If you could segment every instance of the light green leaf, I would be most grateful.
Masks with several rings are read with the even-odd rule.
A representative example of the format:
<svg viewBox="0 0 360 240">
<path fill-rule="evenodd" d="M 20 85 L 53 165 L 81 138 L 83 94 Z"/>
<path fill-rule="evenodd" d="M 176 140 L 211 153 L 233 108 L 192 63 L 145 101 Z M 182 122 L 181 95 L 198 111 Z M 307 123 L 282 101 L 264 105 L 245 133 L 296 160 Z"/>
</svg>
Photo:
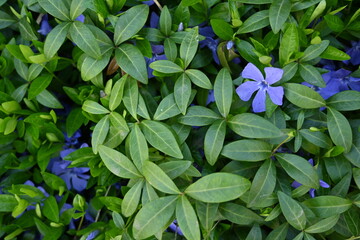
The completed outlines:
<svg viewBox="0 0 360 240">
<path fill-rule="evenodd" d="M 135 123 L 134 127 L 130 133 L 129 138 L 129 149 L 130 155 L 134 163 L 139 170 L 142 171 L 142 167 L 144 162 L 149 159 L 149 152 L 146 140 L 137 123 L 136 125 Z"/>
<path fill-rule="evenodd" d="M 332 147 L 332 143 L 330 138 L 325 133 L 318 131 L 313 132 L 308 129 L 302 129 L 301 128 L 300 133 L 305 139 L 313 144 L 322 148 L 329 149 Z"/>
<path fill-rule="evenodd" d="M 59 208 L 56 200 L 54 196 L 49 196 L 44 202 L 43 210 L 42 212 L 46 218 L 56 223 L 59 222 Z"/>
<path fill-rule="evenodd" d="M 6 12 L 2 11 L 0 11 L 0 29 L 2 29 L 6 28 L 11 25 L 17 22 L 16 21 L 16 20 L 8 14 Z"/>
<path fill-rule="evenodd" d="M 321 87 L 322 88 L 326 87 L 326 85 L 321 75 L 317 69 L 313 66 L 309 64 L 299 64 L 299 71 L 300 75 L 304 80 L 305 81 L 315 86 Z"/>
<path fill-rule="evenodd" d="M 12 212 L 14 208 L 18 205 L 18 203 L 16 199 L 13 195 L 5 194 L 1 194 L 0 197 L 0 212 Z"/>
<path fill-rule="evenodd" d="M 175 42 L 169 38 L 166 38 L 164 42 L 164 51 L 167 58 L 169 60 L 174 62 L 176 59 L 178 51 L 177 47 Z"/>
<path fill-rule="evenodd" d="M 360 109 L 360 92 L 358 91 L 346 90 L 347 91 L 342 91 L 332 96 L 328 99 L 326 101 L 326 105 L 338 111 L 352 111 Z"/>
<path fill-rule="evenodd" d="M 171 15 L 167 7 L 168 6 L 164 6 L 161 11 L 159 22 L 160 31 L 166 36 L 170 36 L 171 33 L 172 21 Z"/>
<path fill-rule="evenodd" d="M 117 21 L 115 26 L 114 39 L 115 44 L 118 45 L 134 36 L 144 25 L 148 17 L 149 12 L 149 8 L 146 4 L 142 4 L 133 7 L 129 9 L 119 17 Z"/>
<path fill-rule="evenodd" d="M 80 15 L 88 8 L 91 6 L 91 2 L 87 0 L 74 0 L 71 2 L 70 9 L 70 16 L 71 20 L 74 20 Z"/>
<path fill-rule="evenodd" d="M 176 81 L 174 87 L 174 98 L 177 105 L 180 111 L 183 115 L 185 115 L 189 102 L 191 95 L 191 82 L 188 76 L 184 73 L 180 75 L 180 76 Z"/>
<path fill-rule="evenodd" d="M 155 120 L 164 120 L 180 114 L 180 111 L 176 104 L 173 93 L 170 94 L 164 98 L 162 100 L 158 106 L 153 118 Z"/>
<path fill-rule="evenodd" d="M 324 40 L 319 44 L 315 44 L 311 45 L 305 49 L 304 54 L 301 58 L 300 61 L 303 62 L 309 61 L 314 59 L 320 56 L 320 54 L 322 54 L 329 45 L 330 42 L 328 40 Z"/>
<path fill-rule="evenodd" d="M 103 117 L 95 126 L 91 140 L 91 142 L 92 148 L 94 153 L 97 154 L 98 150 L 98 146 L 104 143 L 105 140 L 109 130 L 109 116 L 107 115 Z"/>
<path fill-rule="evenodd" d="M 214 87 L 214 95 L 216 104 L 219 111 L 223 117 L 227 117 L 228 113 L 229 113 L 232 101 L 233 92 L 233 88 L 232 79 L 229 70 L 226 68 L 222 68 L 224 69 L 221 69 L 217 76 L 215 80 Z"/>
<path fill-rule="evenodd" d="M 273 0 L 234 0 L 234 1 L 242 3 L 251 4 L 265 4 L 272 3 Z"/>
<path fill-rule="evenodd" d="M 270 144 L 266 142 L 258 140 L 237 140 L 239 141 L 234 141 L 224 146 L 224 147 L 221 154 L 224 156 L 233 160 L 253 162 L 260 161 L 270 157 L 272 152 L 272 148 Z"/>
<path fill-rule="evenodd" d="M 244 22 L 240 27 L 237 32 L 237 34 L 239 34 L 253 32 L 260 29 L 264 28 L 269 25 L 269 10 L 263 10 L 258 12 L 257 12 L 244 21 Z"/>
<path fill-rule="evenodd" d="M 193 107 L 189 107 L 186 115 L 179 118 L 178 119 L 179 123 L 191 126 L 204 126 L 209 125 L 222 117 L 208 108 L 200 106 L 191 106 Z"/>
<path fill-rule="evenodd" d="M 149 112 L 147 106 L 143 97 L 141 94 L 137 95 L 139 96 L 138 103 L 137 114 L 145 119 L 146 119 L 150 120 L 151 118 L 149 114 Z"/>
<path fill-rule="evenodd" d="M 186 69 L 196 54 L 199 43 L 198 28 L 196 27 L 190 30 L 183 39 L 180 46 L 180 57 L 184 62 L 185 67 Z"/>
<path fill-rule="evenodd" d="M 102 58 L 100 59 L 94 59 L 93 57 L 87 56 L 86 56 L 81 65 L 81 76 L 84 81 L 88 81 L 94 78 L 103 71 L 103 70 L 109 63 L 111 55 L 111 51 L 107 51 L 109 52 L 104 53 Z"/>
<path fill-rule="evenodd" d="M 272 231 L 270 233 L 266 238 L 265 240 L 285 240 L 288 230 L 289 224 L 285 222 L 281 225 L 277 227 Z"/>
<path fill-rule="evenodd" d="M 159 166 L 171 179 L 175 179 L 177 177 L 181 175 L 190 167 L 192 163 L 191 161 L 177 160 L 172 160 L 170 161 L 159 164 Z"/>
<path fill-rule="evenodd" d="M 48 74 L 45 74 L 38 77 L 34 80 L 31 83 L 28 92 L 28 99 L 30 100 L 34 98 L 49 86 L 52 80 L 52 75 Z"/>
<path fill-rule="evenodd" d="M 141 201 L 143 206 L 149 202 L 159 198 L 155 190 L 150 184 L 151 183 L 145 182 L 145 184 L 143 188 L 142 197 Z"/>
<path fill-rule="evenodd" d="M 224 40 L 232 40 L 233 36 L 233 30 L 231 25 L 222 19 L 212 19 L 210 20 L 211 26 L 215 34 L 220 38 Z"/>
<path fill-rule="evenodd" d="M 86 100 L 83 104 L 82 109 L 86 112 L 93 114 L 105 114 L 110 113 L 110 111 L 98 103 L 92 100 Z"/>
<path fill-rule="evenodd" d="M 290 58 L 293 54 L 298 52 L 299 48 L 299 36 L 297 26 L 294 24 L 290 24 L 285 31 L 285 32 L 280 43 L 279 51 L 279 55 L 280 65 L 284 66 L 289 62 Z"/>
<path fill-rule="evenodd" d="M 45 40 L 44 47 L 44 53 L 47 59 L 51 59 L 57 52 L 65 40 L 68 32 L 71 25 L 71 23 L 67 22 L 63 22 L 56 26 L 47 36 Z"/>
<path fill-rule="evenodd" d="M 191 81 L 196 85 L 201 88 L 208 89 L 212 89 L 212 85 L 209 79 L 204 73 L 199 70 L 195 69 L 189 69 L 185 71 L 185 72 Z"/>
<path fill-rule="evenodd" d="M 325 232 L 333 228 L 338 221 L 340 216 L 341 215 L 333 215 L 318 222 L 305 229 L 304 231 L 308 233 L 320 233 Z"/>
<path fill-rule="evenodd" d="M 64 1 L 56 0 L 38 0 L 38 2 L 43 9 L 48 13 L 55 17 L 61 19 L 59 20 L 67 21 L 71 20 L 69 16 L 70 16 L 70 14 L 69 10 L 65 4 Z"/>
<path fill-rule="evenodd" d="M 196 201 L 196 209 L 197 215 L 201 224 L 201 225 L 205 230 L 209 232 L 212 228 L 217 217 L 218 212 L 218 208 L 219 204 L 217 203 L 205 203 L 200 201 Z"/>
<path fill-rule="evenodd" d="M 204 152 L 206 159 L 207 160 L 209 164 L 213 166 L 215 164 L 220 153 L 221 152 L 225 137 L 226 131 L 226 121 L 224 120 L 217 120 L 210 126 L 205 135 L 204 144 Z"/>
<path fill-rule="evenodd" d="M 306 86 L 300 84 L 292 83 L 288 83 L 284 85 L 285 91 L 285 96 L 290 102 L 299 107 L 307 109 L 318 108 L 325 106 L 325 101 L 321 96 L 321 95 L 310 88 Z"/>
<path fill-rule="evenodd" d="M 137 112 L 139 96 L 137 81 L 133 78 L 132 77 L 128 77 L 124 87 L 123 99 L 122 100 L 126 108 L 129 112 L 133 118 L 137 120 Z"/>
<path fill-rule="evenodd" d="M 232 222 L 241 225 L 251 225 L 255 223 L 260 223 L 264 220 L 254 212 L 247 208 L 241 205 L 233 203 L 222 203 L 224 204 L 220 204 L 219 209 L 220 212 L 223 217 Z"/>
<path fill-rule="evenodd" d="M 249 189 L 251 184 L 250 181 L 243 177 L 234 174 L 226 173 L 213 173 L 201 178 L 187 188 L 184 193 L 195 199 L 205 202 L 215 203 L 220 202 L 225 202 L 233 200 L 239 197 L 245 193 Z"/>
<path fill-rule="evenodd" d="M 324 52 L 320 55 L 320 57 L 325 59 L 332 60 L 342 61 L 349 60 L 351 57 L 349 55 L 342 51 L 332 46 L 328 46 Z"/>
<path fill-rule="evenodd" d="M 11 95 L 12 98 L 19 103 L 22 101 L 25 95 L 28 90 L 29 85 L 30 84 L 26 83 L 20 86 L 16 89 L 15 90 Z"/>
<path fill-rule="evenodd" d="M 286 219 L 288 223 L 298 230 L 302 230 L 305 228 L 306 224 L 306 218 L 305 213 L 300 204 L 289 196 L 284 193 L 280 191 L 276 194 L 278 195 L 280 205 L 282 212 Z"/>
<path fill-rule="evenodd" d="M 254 224 L 247 236 L 245 240 L 257 240 L 262 239 L 262 234 L 261 229 L 258 224 Z"/>
<path fill-rule="evenodd" d="M 319 178 L 317 173 L 313 166 L 306 160 L 303 158 L 299 156 L 292 154 L 283 153 L 279 153 L 275 155 L 277 160 L 279 161 L 281 165 L 290 177 L 291 177 L 298 182 L 306 186 L 311 187 L 317 189 L 319 186 Z"/>
<path fill-rule="evenodd" d="M 335 196 L 320 196 L 318 197 L 312 198 L 305 201 L 303 203 L 313 211 L 318 217 L 325 218 L 342 213 L 346 211 L 351 207 L 353 201 Z"/>
<path fill-rule="evenodd" d="M 49 91 L 45 90 L 44 89 L 41 93 L 36 96 L 36 100 L 41 104 L 47 107 L 57 109 L 62 109 L 63 107 L 62 105 L 57 98 L 52 95 Z"/>
<path fill-rule="evenodd" d="M 291 8 L 291 1 L 289 0 L 273 0 L 273 1 L 269 9 L 269 17 L 270 25 L 272 29 L 275 34 L 279 32 L 287 19 L 289 17 Z"/>
<path fill-rule="evenodd" d="M 349 152 L 351 148 L 352 144 L 352 138 L 353 140 L 351 127 L 346 117 L 336 110 L 329 107 L 327 109 L 327 115 L 328 121 L 327 123 L 330 136 L 335 145 L 340 146 L 341 146 L 345 149 L 345 153 Z"/>
<path fill-rule="evenodd" d="M 149 83 L 148 82 L 147 70 L 145 61 L 144 57 L 139 49 L 135 46 L 131 44 L 122 44 L 117 48 L 115 52 L 115 56 L 117 63 L 123 71 L 124 71 L 137 80 L 145 84 Z"/>
<path fill-rule="evenodd" d="M 144 239 L 149 237 L 157 233 L 164 228 L 169 221 L 173 215 L 176 206 L 176 202 L 179 196 L 168 196 L 166 197 L 162 197 L 149 202 L 143 206 L 135 217 L 133 225 L 133 234 L 136 239 Z"/>
<path fill-rule="evenodd" d="M 184 70 L 178 65 L 168 60 L 160 60 L 153 62 L 149 65 L 150 67 L 151 68 L 158 72 L 163 73 L 169 74 L 183 72 Z"/>
<path fill-rule="evenodd" d="M 140 126 L 147 140 L 151 145 L 159 150 L 164 153 L 176 158 L 182 159 L 184 157 L 183 156 L 176 140 L 175 137 L 170 129 L 163 123 L 155 121 L 147 120 L 142 121 L 142 122 Z"/>
<path fill-rule="evenodd" d="M 132 215 L 136 210 L 138 206 L 140 199 L 141 195 L 141 191 L 143 187 L 144 183 L 144 181 L 145 180 L 141 179 L 133 186 L 131 188 L 125 195 L 121 204 L 121 212 L 123 216 L 128 217 Z"/>
<path fill-rule="evenodd" d="M 90 30 L 84 23 L 77 21 L 76 21 L 71 24 L 69 32 L 72 40 L 78 47 L 88 55 L 96 59 L 100 59 L 102 57 L 101 53 L 100 48 L 96 40 L 94 35 Z"/>
<path fill-rule="evenodd" d="M 200 232 L 199 223 L 195 212 L 194 209 L 185 195 L 180 196 L 177 201 L 176 211 L 176 215 L 177 221 L 182 232 L 187 239 L 198 240 L 200 240 Z"/>
<path fill-rule="evenodd" d="M 109 115 L 110 125 L 109 134 L 106 139 L 104 145 L 110 147 L 110 148 L 114 148 L 121 144 L 124 139 L 125 139 L 129 132 L 129 129 L 127 124 L 125 120 L 119 113 L 115 112 L 111 112 Z"/>
<path fill-rule="evenodd" d="M 109 102 L 109 107 L 110 111 L 112 111 L 116 109 L 120 104 L 123 97 L 124 87 L 127 80 L 127 76 L 129 75 L 125 75 L 122 77 L 117 81 L 116 82 L 111 90 Z"/>
<path fill-rule="evenodd" d="M 241 136 L 251 138 L 273 138 L 280 137 L 284 134 L 277 127 L 267 120 L 255 114 L 249 113 L 244 113 L 236 115 L 228 120 L 228 125 L 233 131 Z"/>
<path fill-rule="evenodd" d="M 105 165 L 113 174 L 122 178 L 134 178 L 141 177 L 140 173 L 138 171 L 134 165 L 126 156 L 119 152 L 106 146 L 101 145 L 98 147 L 100 156 Z"/>
</svg>

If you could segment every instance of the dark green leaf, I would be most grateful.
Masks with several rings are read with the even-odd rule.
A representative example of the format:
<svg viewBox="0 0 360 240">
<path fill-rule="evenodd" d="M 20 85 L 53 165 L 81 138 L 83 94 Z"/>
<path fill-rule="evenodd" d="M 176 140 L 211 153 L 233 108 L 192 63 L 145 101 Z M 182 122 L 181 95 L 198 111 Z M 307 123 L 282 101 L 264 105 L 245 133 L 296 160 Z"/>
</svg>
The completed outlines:
<svg viewBox="0 0 360 240">
<path fill-rule="evenodd" d="M 269 25 L 269 10 L 264 10 L 257 12 L 249 17 L 250 18 L 246 19 L 239 29 L 238 28 L 237 34 L 239 34 L 253 32 L 260 29 L 264 28 Z"/>
<path fill-rule="evenodd" d="M 122 100 L 126 108 L 134 119 L 137 119 L 137 112 L 139 97 L 139 91 L 137 82 L 134 78 L 130 77 L 128 77 L 124 87 L 123 99 Z"/>
<path fill-rule="evenodd" d="M 195 69 L 189 69 L 185 71 L 185 72 L 191 81 L 196 85 L 201 88 L 208 89 L 212 89 L 212 85 L 209 79 L 204 73 L 199 70 Z"/>
<path fill-rule="evenodd" d="M 233 30 L 230 24 L 221 19 L 211 19 L 210 23 L 215 34 L 220 38 L 224 40 L 232 40 L 233 36 Z"/>
<path fill-rule="evenodd" d="M 317 146 L 321 147 L 322 148 L 329 149 L 332 147 L 332 143 L 330 138 L 325 134 L 319 131 L 314 131 L 316 132 L 311 131 L 308 129 L 302 129 L 301 131 L 300 129 L 300 134 L 308 141 L 312 143 Z"/>
<path fill-rule="evenodd" d="M 283 224 L 277 227 L 272 231 L 270 233 L 266 238 L 265 240 L 285 240 L 288 230 L 289 224 L 287 223 L 283 223 Z"/>
<path fill-rule="evenodd" d="M 76 21 L 71 24 L 69 32 L 72 39 L 75 44 L 83 51 L 88 55 L 96 59 L 100 59 L 102 57 L 99 45 L 98 44 L 93 33 L 90 30 L 84 23 L 77 21 Z"/>
<path fill-rule="evenodd" d="M 261 161 L 265 159 L 270 157 L 272 152 L 272 146 L 268 143 L 263 141 L 257 140 L 237 140 L 239 141 L 234 141 L 224 146 L 223 150 L 221 154 L 226 157 L 234 160 L 243 161 L 255 162 L 256 161 Z"/>
<path fill-rule="evenodd" d="M 74 0 L 71 2 L 70 11 L 70 17 L 73 21 L 74 20 L 80 15 L 88 8 L 91 6 L 91 2 L 90 2 L 87 0 Z"/>
<path fill-rule="evenodd" d="M 170 74 L 175 73 L 183 72 L 184 70 L 178 65 L 168 60 L 159 60 L 150 64 L 150 67 L 156 71 L 162 73 Z"/>
<path fill-rule="evenodd" d="M 324 16 L 325 21 L 330 29 L 334 31 L 335 32 L 340 32 L 344 30 L 345 29 L 345 25 L 344 23 L 339 16 L 335 15 L 328 14 Z"/>
<path fill-rule="evenodd" d="M 177 177 L 181 175 L 190 167 L 192 162 L 190 161 L 184 161 L 172 160 L 170 161 L 159 164 L 159 166 L 171 179 L 175 179 Z"/>
<path fill-rule="evenodd" d="M 288 223 L 298 230 L 302 230 L 305 228 L 306 224 L 306 218 L 305 213 L 300 204 L 296 201 L 286 194 L 280 191 L 276 194 L 278 195 L 280 205 L 282 212 L 286 219 Z"/>
<path fill-rule="evenodd" d="M 183 39 L 180 46 L 180 57 L 184 62 L 185 67 L 186 69 L 196 54 L 199 43 L 198 28 L 196 27 L 190 30 Z"/>
<path fill-rule="evenodd" d="M 147 160 L 149 159 L 149 152 L 146 140 L 137 123 L 136 125 L 135 123 L 134 127 L 131 132 L 128 139 L 129 141 L 129 147 L 130 155 L 134 163 L 139 170 L 142 170 L 143 163 Z"/>
<path fill-rule="evenodd" d="M 191 95 L 191 82 L 188 76 L 184 73 L 180 75 L 180 76 L 176 81 L 174 87 L 174 95 L 175 101 L 181 113 L 185 116 L 186 112 L 189 102 Z"/>
<path fill-rule="evenodd" d="M 352 146 L 352 132 L 351 127 L 348 121 L 345 117 L 345 116 L 336 110 L 331 108 L 327 108 L 327 115 L 328 121 L 327 123 L 330 136 L 335 145 L 336 145 L 340 146 L 344 148 L 346 153 L 349 152 Z"/>
<path fill-rule="evenodd" d="M 300 61 L 303 62 L 309 61 L 314 59 L 320 56 L 320 54 L 322 54 L 328 46 L 330 42 L 328 40 L 324 40 L 319 44 L 317 44 L 311 45 L 305 49 L 304 54 L 301 58 Z"/>
<path fill-rule="evenodd" d="M 47 107 L 57 109 L 62 109 L 63 107 L 62 105 L 57 98 L 52 95 L 49 91 L 45 90 L 44 89 L 41 93 L 36 96 L 36 100 L 41 104 Z"/>
<path fill-rule="evenodd" d="M 0 212 L 12 212 L 15 207 L 16 207 L 18 203 L 16 199 L 13 195 L 5 194 L 1 194 L 0 197 Z"/>
<path fill-rule="evenodd" d="M 232 79 L 229 71 L 227 68 L 223 68 L 218 74 L 215 80 L 214 87 L 214 94 L 216 105 L 223 117 L 226 117 L 229 113 L 232 101 L 233 91 Z"/>
<path fill-rule="evenodd" d="M 269 9 L 269 17 L 270 25 L 274 33 L 278 33 L 281 29 L 288 17 L 289 17 L 291 8 L 291 1 L 289 0 L 273 0 L 273 1 Z"/>
<path fill-rule="evenodd" d="M 318 197 L 312 198 L 305 201 L 303 203 L 308 207 L 318 216 L 322 218 L 325 218 L 342 213 L 349 209 L 351 207 L 352 203 L 350 200 L 342 198 L 335 196 L 320 196 Z"/>
<path fill-rule="evenodd" d="M 111 54 L 111 51 L 107 51 L 109 52 L 104 53 L 102 58 L 100 59 L 94 59 L 93 57 L 87 56 L 85 58 L 81 65 L 81 76 L 83 80 L 88 81 L 94 78 L 103 71 L 103 70 L 109 63 L 110 58 Z"/>
<path fill-rule="evenodd" d="M 299 36 L 297 27 L 293 24 L 290 24 L 285 31 L 285 32 L 280 43 L 279 51 L 279 55 L 280 65 L 284 66 L 289 62 L 290 58 L 294 53 L 298 52 L 299 46 Z"/>
<path fill-rule="evenodd" d="M 49 86 L 52 80 L 52 76 L 49 74 L 45 74 L 38 77 L 34 80 L 31 83 L 28 92 L 28 99 L 30 100 L 34 98 Z"/>
<path fill-rule="evenodd" d="M 339 111 L 352 111 L 360 109 L 360 92 L 358 91 L 346 90 L 348 91 L 343 91 L 338 93 L 334 95 L 328 99 L 326 101 L 327 106 Z"/>
<path fill-rule="evenodd" d="M 327 218 L 320 221 L 305 229 L 304 231 L 308 233 L 320 233 L 325 232 L 333 228 L 338 221 L 340 215 L 334 215 L 332 216 Z"/>
<path fill-rule="evenodd" d="M 292 83 L 288 83 L 284 85 L 285 89 L 285 96 L 290 102 L 299 107 L 307 109 L 317 108 L 325 106 L 325 101 L 321 96 L 321 95 L 310 88 L 306 86 L 300 84 Z"/>
<path fill-rule="evenodd" d="M 315 86 L 321 87 L 322 88 L 326 87 L 326 85 L 321 75 L 317 69 L 311 65 L 309 64 L 299 64 L 299 71 L 301 76 L 304 80 L 305 81 Z"/>
<path fill-rule="evenodd" d="M 196 209 L 197 215 L 201 224 L 201 225 L 206 231 L 210 231 L 213 226 L 214 222 L 216 219 L 218 212 L 218 208 L 219 204 L 217 203 L 205 203 L 200 201 L 196 201 Z"/>
<path fill-rule="evenodd" d="M 38 2 L 43 9 L 48 13 L 59 19 L 64 21 L 68 21 L 71 20 L 70 17 L 70 12 L 68 8 L 66 6 L 64 2 L 65 1 L 55 0 L 39 0 Z"/>
<path fill-rule="evenodd" d="M 204 152 L 206 159 L 210 165 L 214 165 L 215 164 L 220 153 L 221 152 L 225 137 L 226 131 L 226 121 L 224 120 L 217 120 L 210 126 L 206 133 L 204 141 Z"/>
<path fill-rule="evenodd" d="M 172 24 L 172 20 L 171 15 L 166 5 L 162 9 L 160 16 L 159 24 L 160 26 L 160 31 L 166 36 L 170 36 Z"/>
<path fill-rule="evenodd" d="M 17 22 L 16 21 L 16 20 L 8 14 L 6 12 L 0 11 L 0 29 L 3 29 Z"/>
<path fill-rule="evenodd" d="M 328 46 L 326 50 L 319 56 L 322 58 L 332 60 L 342 61 L 349 60 L 351 57 L 349 55 L 342 51 L 332 46 Z"/>
<path fill-rule="evenodd" d="M 164 120 L 180 114 L 180 111 L 176 104 L 173 93 L 171 93 L 162 100 L 159 105 L 154 115 L 154 120 Z"/>
<path fill-rule="evenodd" d="M 220 204 L 219 209 L 220 212 L 223 217 L 232 222 L 241 225 L 251 225 L 255 223 L 259 223 L 263 221 L 263 219 L 255 213 L 247 208 L 238 204 L 232 203 L 223 203 L 225 204 Z"/>
<path fill-rule="evenodd" d="M 50 196 L 44 201 L 44 205 L 42 213 L 43 213 L 45 217 L 52 221 L 56 223 L 59 222 L 59 208 L 56 200 L 54 196 Z"/>
<path fill-rule="evenodd" d="M 66 119 L 66 132 L 68 136 L 69 137 L 70 137 L 79 129 L 86 119 L 86 118 L 82 113 L 82 109 L 80 108 L 73 108 L 70 113 Z"/>
<path fill-rule="evenodd" d="M 86 112 L 93 114 L 106 114 L 111 112 L 98 103 L 94 101 L 90 100 L 86 100 L 83 104 L 82 109 Z"/>
<path fill-rule="evenodd" d="M 44 53 L 47 59 L 51 59 L 57 52 L 65 40 L 68 32 L 71 25 L 71 23 L 67 22 L 63 22 L 65 23 L 61 23 L 54 28 L 47 36 L 45 40 L 44 47 Z"/>
<path fill-rule="evenodd" d="M 132 215 L 136 210 L 138 206 L 140 199 L 141 195 L 141 191 L 144 184 L 144 180 L 139 180 L 135 185 L 131 187 L 131 188 L 125 195 L 122 202 L 121 207 L 121 212 L 123 216 L 128 217 Z"/>
<path fill-rule="evenodd" d="M 193 106 L 188 108 L 188 111 L 186 115 L 179 118 L 178 119 L 179 123 L 191 126 L 204 126 L 209 125 L 216 121 L 216 120 L 221 119 L 221 116 L 209 109 L 201 106 Z"/>
<path fill-rule="evenodd" d="M 109 107 L 110 111 L 112 111 L 116 109 L 120 104 L 123 96 L 124 88 L 125 84 L 127 80 L 127 75 L 125 75 L 119 79 L 114 85 L 111 91 L 110 96 L 109 103 Z"/>
</svg>

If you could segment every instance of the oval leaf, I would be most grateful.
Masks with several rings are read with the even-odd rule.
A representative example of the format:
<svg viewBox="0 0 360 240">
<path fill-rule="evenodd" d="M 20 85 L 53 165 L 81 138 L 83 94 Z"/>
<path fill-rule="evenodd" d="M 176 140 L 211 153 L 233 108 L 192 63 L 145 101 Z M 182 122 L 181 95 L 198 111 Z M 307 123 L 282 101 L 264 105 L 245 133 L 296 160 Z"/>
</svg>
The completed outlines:
<svg viewBox="0 0 360 240">
<path fill-rule="evenodd" d="M 197 219 L 197 216 L 194 210 L 194 209 L 185 195 L 183 195 L 178 199 L 176 209 L 176 215 L 177 221 L 182 232 L 187 239 L 200 240 L 200 232 L 199 223 Z"/>
<path fill-rule="evenodd" d="M 325 218 L 342 213 L 346 211 L 351 207 L 352 203 L 352 201 L 350 200 L 335 196 L 321 196 L 313 198 L 312 198 L 305 201 L 303 203 L 313 211 L 318 217 Z"/>
<path fill-rule="evenodd" d="M 319 108 L 325 106 L 325 101 L 321 96 L 320 94 L 308 87 L 300 84 L 292 83 L 288 83 L 284 85 L 285 91 L 285 96 L 290 102 L 299 107 L 306 109 Z"/>
<path fill-rule="evenodd" d="M 223 117 L 226 117 L 229 113 L 232 101 L 233 92 L 233 88 L 232 79 L 229 71 L 227 68 L 223 68 L 218 74 L 215 80 L 214 87 L 214 95 L 216 104 L 219 111 Z"/>
<path fill-rule="evenodd" d="M 305 228 L 306 224 L 306 218 L 305 213 L 300 204 L 289 196 L 284 193 L 280 191 L 276 194 L 278 195 L 280 205 L 282 212 L 286 219 L 289 224 L 292 225 L 295 229 L 302 230 Z"/>
<path fill-rule="evenodd" d="M 200 106 L 191 106 L 193 107 L 189 107 L 186 115 L 179 118 L 178 119 L 179 123 L 186 125 L 193 126 L 204 126 L 209 125 L 222 117 L 210 109 Z"/>
<path fill-rule="evenodd" d="M 352 132 L 351 127 L 348 121 L 345 117 L 345 116 L 336 110 L 331 108 L 327 108 L 327 115 L 328 121 L 327 123 L 330 136 L 335 145 L 341 146 L 345 149 L 345 153 L 349 152 L 352 146 Z"/>
<path fill-rule="evenodd" d="M 270 157 L 272 152 L 272 148 L 270 144 L 266 142 L 258 140 L 239 140 L 230 143 L 225 146 L 224 147 L 221 154 L 224 156 L 229 158 L 233 160 L 253 162 L 260 161 Z"/>
<path fill-rule="evenodd" d="M 220 153 L 221 152 L 225 137 L 226 131 L 226 121 L 224 120 L 217 120 L 217 121 L 213 123 L 207 131 L 205 136 L 204 143 L 204 152 L 206 159 L 210 165 L 214 165 L 215 164 Z"/>
<path fill-rule="evenodd" d="M 212 89 L 212 85 L 209 79 L 204 73 L 199 70 L 193 69 L 189 69 L 185 71 L 185 72 L 191 81 L 196 85 L 201 88 L 208 89 Z"/>
</svg>

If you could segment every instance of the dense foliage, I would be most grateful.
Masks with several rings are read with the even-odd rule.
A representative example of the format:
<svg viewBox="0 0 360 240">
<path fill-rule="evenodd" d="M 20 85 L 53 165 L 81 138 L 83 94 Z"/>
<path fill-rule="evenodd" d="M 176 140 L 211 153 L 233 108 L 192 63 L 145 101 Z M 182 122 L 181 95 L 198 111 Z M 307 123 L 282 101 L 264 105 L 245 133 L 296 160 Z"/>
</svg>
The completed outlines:
<svg viewBox="0 0 360 240">
<path fill-rule="evenodd" d="M 360 234 L 360 16 L 358 0 L 72 0 L 0 0 L 0 239 L 15 239 L 187 239 L 191 240 L 208 239 L 277 239 L 358 239 Z"/>
</svg>

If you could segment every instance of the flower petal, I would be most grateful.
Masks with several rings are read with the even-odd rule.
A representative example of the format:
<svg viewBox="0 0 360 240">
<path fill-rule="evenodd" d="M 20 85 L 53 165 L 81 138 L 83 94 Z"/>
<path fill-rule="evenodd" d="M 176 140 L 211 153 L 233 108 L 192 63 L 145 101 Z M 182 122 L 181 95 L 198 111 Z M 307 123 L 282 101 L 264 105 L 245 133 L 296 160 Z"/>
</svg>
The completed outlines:
<svg viewBox="0 0 360 240">
<path fill-rule="evenodd" d="M 315 189 L 313 188 L 312 187 L 309 191 L 309 193 L 312 199 L 313 198 L 315 197 Z"/>
<path fill-rule="evenodd" d="M 282 78 L 283 74 L 283 70 L 279 68 L 270 67 L 266 67 L 264 70 L 266 74 L 265 82 L 266 80 L 270 85 L 278 81 Z"/>
<path fill-rule="evenodd" d="M 255 112 L 264 112 L 266 109 L 266 92 L 263 90 L 259 90 L 256 95 L 254 99 L 252 105 L 254 113 Z"/>
<path fill-rule="evenodd" d="M 245 78 L 252 79 L 257 81 L 260 82 L 264 80 L 264 78 L 261 72 L 254 64 L 250 63 L 248 63 L 244 69 L 242 73 L 242 77 Z"/>
<path fill-rule="evenodd" d="M 247 81 L 239 86 L 236 90 L 236 92 L 240 98 L 240 99 L 244 101 L 248 101 L 251 97 L 254 92 L 259 89 L 258 83 L 253 81 Z"/>
<path fill-rule="evenodd" d="M 303 184 L 298 183 L 300 182 L 295 181 L 290 185 L 294 188 L 297 188 L 301 186 Z"/>
<path fill-rule="evenodd" d="M 321 187 L 326 188 L 330 188 L 330 185 L 322 180 L 319 181 Z"/>
<path fill-rule="evenodd" d="M 268 94 L 269 94 L 270 98 L 274 104 L 278 105 L 282 105 L 283 101 L 283 97 L 284 93 L 283 87 L 279 86 L 280 87 L 271 87 L 269 86 L 267 90 Z"/>
</svg>

